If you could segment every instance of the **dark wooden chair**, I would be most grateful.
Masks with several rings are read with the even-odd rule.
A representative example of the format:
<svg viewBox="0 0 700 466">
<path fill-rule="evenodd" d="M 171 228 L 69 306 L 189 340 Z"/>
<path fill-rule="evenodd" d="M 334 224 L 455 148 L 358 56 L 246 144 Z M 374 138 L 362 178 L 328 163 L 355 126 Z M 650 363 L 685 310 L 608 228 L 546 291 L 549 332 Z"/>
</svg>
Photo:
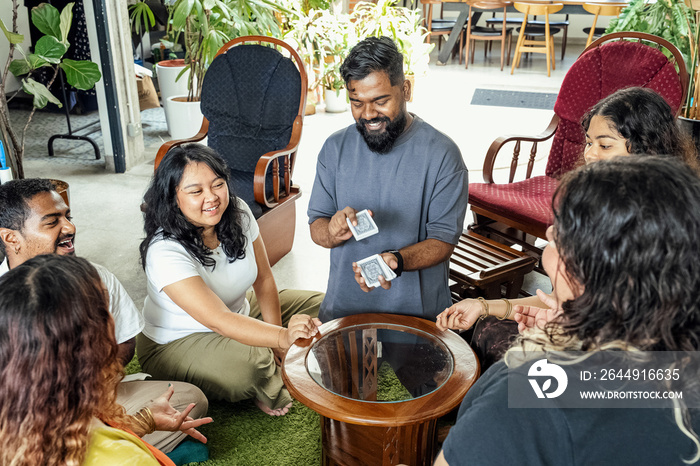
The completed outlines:
<svg viewBox="0 0 700 466">
<path fill-rule="evenodd" d="M 465 231 L 461 236 L 450 259 L 450 267 L 449 274 L 451 295 L 454 302 L 465 298 L 484 297 L 488 299 L 499 299 L 502 295 L 502 288 L 505 288 L 504 298 L 517 298 L 521 290 L 525 275 L 533 270 L 536 263 L 536 259 L 524 253 L 469 231 Z"/>
<path fill-rule="evenodd" d="M 540 251 L 533 246 L 534 238 L 544 238 L 547 227 L 552 224 L 551 200 L 560 177 L 583 162 L 585 135 L 580 123 L 581 118 L 595 103 L 619 89 L 634 86 L 651 88 L 663 96 L 673 109 L 679 112 L 688 90 L 688 75 L 682 56 L 676 47 L 662 38 L 645 33 L 623 32 L 606 35 L 591 44 L 571 67 L 564 79 L 554 109 L 554 114 L 547 128 L 537 136 L 510 135 L 497 138 L 489 147 L 483 167 L 484 183 L 469 183 L 469 201 L 475 220 L 470 229 L 482 234 L 500 239 L 507 244 L 517 243 L 539 255 Z M 514 143 L 507 184 L 495 184 L 493 174 L 496 158 L 503 147 L 510 142 Z M 531 177 L 538 144 L 553 138 L 544 176 Z M 515 182 L 522 142 L 532 144 L 525 170 L 525 180 Z M 672 58 L 668 58 L 659 48 L 665 48 Z"/>
<path fill-rule="evenodd" d="M 170 148 L 187 143 L 200 141 L 207 137 L 207 143 L 225 159 L 229 168 L 237 196 L 247 202 L 256 218 L 272 265 L 291 250 L 294 238 L 296 213 L 295 202 L 301 195 L 301 189 L 291 181 L 302 128 L 307 95 L 307 76 L 301 59 L 296 51 L 282 40 L 261 36 L 247 36 L 234 39 L 223 46 L 207 71 L 202 86 L 201 107 L 204 118 L 200 131 L 190 139 L 170 141 L 162 145 L 155 160 L 156 169 Z"/>
<path fill-rule="evenodd" d="M 469 7 L 468 20 L 466 28 L 466 61 L 465 68 L 468 68 L 470 56 L 473 64 L 476 40 L 486 41 L 485 45 L 495 41 L 501 41 L 501 71 L 503 70 L 504 64 L 504 56 L 507 57 L 507 64 L 510 64 L 510 58 L 512 39 L 512 28 L 507 28 L 506 8 L 513 3 L 501 0 L 468 0 Z M 493 27 L 482 27 L 472 23 L 473 14 L 474 10 L 479 11 L 502 10 L 503 14 L 502 18 L 501 29 Z M 460 39 L 460 64 L 462 55 L 462 36 Z M 508 51 L 505 56 L 506 45 L 506 41 L 508 41 Z M 487 48 L 485 46 L 485 57 Z"/>
</svg>

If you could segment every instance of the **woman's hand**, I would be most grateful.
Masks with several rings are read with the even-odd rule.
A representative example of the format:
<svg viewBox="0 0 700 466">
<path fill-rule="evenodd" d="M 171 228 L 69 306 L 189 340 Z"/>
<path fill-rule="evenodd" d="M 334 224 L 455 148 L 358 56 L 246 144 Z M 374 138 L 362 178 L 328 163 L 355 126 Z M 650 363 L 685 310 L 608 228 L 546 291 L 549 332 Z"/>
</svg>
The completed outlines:
<svg viewBox="0 0 700 466">
<path fill-rule="evenodd" d="M 208 439 L 195 428 L 213 421 L 212 417 L 208 417 L 195 420 L 188 416 L 190 412 L 195 406 L 195 402 L 191 404 L 181 413 L 171 406 L 170 400 L 174 392 L 174 387 L 171 385 L 165 393 L 151 402 L 148 406 L 155 422 L 156 430 L 167 431 L 181 431 L 206 444 Z"/>
<path fill-rule="evenodd" d="M 321 324 L 321 321 L 317 318 L 313 318 L 307 315 L 302 314 L 298 314 L 291 317 L 287 329 L 283 329 L 286 336 L 286 341 L 280 341 L 280 345 L 286 344 L 283 349 L 288 349 L 297 339 L 301 338 L 305 339 L 314 337 L 318 332 L 318 328 Z"/>
<path fill-rule="evenodd" d="M 483 305 L 476 299 L 466 299 L 452 305 L 437 316 L 436 324 L 439 329 L 444 330 L 451 329 L 466 330 L 472 327 L 476 322 L 484 313 Z"/>
<path fill-rule="evenodd" d="M 538 289 L 537 294 L 538 297 L 548 308 L 543 308 L 532 306 L 521 306 L 517 305 L 513 307 L 514 315 L 514 319 L 518 324 L 518 331 L 521 333 L 527 329 L 536 327 L 540 329 L 544 329 L 545 325 L 549 322 L 553 321 L 561 315 L 562 311 L 559 307 L 557 301 L 551 296 Z"/>
</svg>

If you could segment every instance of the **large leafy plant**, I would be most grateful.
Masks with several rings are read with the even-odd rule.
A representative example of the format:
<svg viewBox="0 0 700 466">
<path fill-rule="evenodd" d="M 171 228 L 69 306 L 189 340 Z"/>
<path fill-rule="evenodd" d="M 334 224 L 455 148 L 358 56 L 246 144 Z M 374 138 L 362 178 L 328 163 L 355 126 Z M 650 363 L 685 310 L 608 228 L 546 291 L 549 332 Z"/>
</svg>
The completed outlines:
<svg viewBox="0 0 700 466">
<path fill-rule="evenodd" d="M 327 10 L 322 10 L 315 23 L 317 30 L 316 34 L 318 39 L 319 64 L 321 68 L 320 81 L 325 89 L 334 90 L 337 94 L 346 87 L 340 72 L 340 68 L 349 51 L 358 41 L 355 31 L 348 14 L 333 14 Z"/>
<path fill-rule="evenodd" d="M 12 24 L 10 29 L 0 20 L 0 28 L 10 44 L 7 62 L 4 68 L 0 85 L 0 127 L 9 140 L 6 155 L 16 178 L 24 178 L 23 161 L 26 133 L 35 111 L 44 107 L 50 102 L 60 107 L 62 103 L 49 89 L 58 76 L 58 72 L 64 71 L 67 83 L 77 89 L 89 91 L 102 76 L 96 63 L 86 60 L 79 61 L 63 58 L 70 46 L 67 39 L 72 23 L 72 10 L 74 3 L 69 3 L 61 12 L 45 2 L 31 9 L 31 21 L 43 35 L 34 45 L 34 53 L 28 53 L 21 45 L 24 41 L 24 36 L 18 33 L 17 19 L 18 0 L 12 0 Z M 21 88 L 24 92 L 33 96 L 32 109 L 22 130 L 13 129 L 10 119 L 8 104 L 20 91 L 7 98 L 6 85 L 9 71 L 21 81 Z M 44 85 L 31 77 L 36 71 L 45 68 L 52 70 L 48 84 Z M 19 52 L 20 58 L 14 58 L 14 51 Z"/>
<path fill-rule="evenodd" d="M 693 10 L 685 4 L 684 0 L 660 0 L 653 2 L 646 0 L 632 0 L 626 8 L 622 10 L 618 18 L 612 19 L 605 33 L 632 31 L 649 33 L 664 38 L 676 46 L 684 56 L 686 63 L 690 63 L 691 57 L 691 36 L 695 22 L 695 16 Z"/>
<path fill-rule="evenodd" d="M 287 20 L 287 30 L 284 37 L 295 42 L 302 55 L 311 69 L 310 76 L 317 76 L 310 89 L 322 84 L 326 89 L 340 90 L 345 87 L 339 71 L 340 66 L 352 47 L 364 38 L 385 36 L 392 37 L 404 58 L 404 71 L 406 75 L 421 75 L 427 72 L 430 52 L 435 45 L 426 43 L 427 31 L 423 26 L 420 11 L 395 6 L 396 0 L 379 0 L 378 3 L 359 2 L 350 15 L 334 13 L 328 10 L 304 9 L 305 2 L 291 5 L 292 15 Z"/>
<path fill-rule="evenodd" d="M 255 34 L 279 36 L 279 26 L 274 14 L 280 7 L 271 0 L 176 0 L 171 7 L 167 34 L 172 42 L 164 41 L 167 47 L 178 41 L 181 33 L 184 37 L 185 51 L 185 68 L 178 79 L 189 70 L 188 93 L 188 101 L 196 101 L 200 99 L 204 75 L 219 49 L 227 42 L 236 37 Z"/>
<path fill-rule="evenodd" d="M 659 36 L 667 40 L 677 47 L 682 54 L 690 74 L 690 80 L 686 104 L 682 116 L 695 119 L 698 105 L 697 87 L 698 73 L 698 43 L 700 32 L 696 24 L 694 11 L 681 0 L 659 0 L 653 3 L 646 0 L 632 0 L 627 8 L 622 10 L 619 17 L 611 21 L 605 33 L 625 31 L 645 32 Z"/>
<path fill-rule="evenodd" d="M 429 55 L 435 44 L 425 43 L 428 32 L 423 25 L 420 11 L 396 6 L 396 0 L 378 0 L 377 3 L 361 2 L 356 5 L 350 19 L 357 29 L 357 36 L 361 39 L 373 36 L 378 37 L 387 36 L 393 39 L 404 58 L 404 74 L 421 76 L 427 72 L 429 61 Z"/>
</svg>

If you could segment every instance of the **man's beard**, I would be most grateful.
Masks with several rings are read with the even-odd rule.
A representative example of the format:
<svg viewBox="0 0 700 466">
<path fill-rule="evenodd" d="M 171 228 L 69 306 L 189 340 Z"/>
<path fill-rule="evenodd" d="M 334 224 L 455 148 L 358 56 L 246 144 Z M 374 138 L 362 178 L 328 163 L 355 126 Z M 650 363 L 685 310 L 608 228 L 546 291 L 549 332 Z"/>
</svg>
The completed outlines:
<svg viewBox="0 0 700 466">
<path fill-rule="evenodd" d="M 398 138 L 403 132 L 406 124 L 406 116 L 405 112 L 401 112 L 393 121 L 387 117 L 383 116 L 371 120 L 367 120 L 360 118 L 356 123 L 356 127 L 362 136 L 371 151 L 382 154 L 388 153 L 392 149 L 394 144 Z M 368 124 L 380 123 L 378 122 L 386 122 L 384 131 L 378 132 L 369 131 L 366 126 Z"/>
</svg>

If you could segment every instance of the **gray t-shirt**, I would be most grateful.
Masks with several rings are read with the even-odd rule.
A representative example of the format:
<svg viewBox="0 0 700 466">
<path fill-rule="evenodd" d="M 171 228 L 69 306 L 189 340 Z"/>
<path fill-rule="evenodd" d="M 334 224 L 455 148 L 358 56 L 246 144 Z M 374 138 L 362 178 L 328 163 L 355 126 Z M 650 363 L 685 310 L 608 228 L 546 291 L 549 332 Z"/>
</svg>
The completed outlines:
<svg viewBox="0 0 700 466">
<path fill-rule="evenodd" d="M 334 133 L 325 143 L 318 157 L 316 177 L 308 207 L 309 224 L 320 218 L 329 218 L 348 205 L 358 211 L 371 209 L 380 233 L 357 242 L 354 238 L 331 250 L 331 262 L 328 286 L 319 316 L 322 321 L 359 313 L 378 312 L 413 315 L 432 320 L 451 303 L 448 285 L 448 260 L 425 270 L 405 272 L 393 281 L 390 290 L 376 289 L 366 294 L 355 281 L 351 263 L 385 250 L 399 249 L 431 238 L 456 245 L 462 231 L 468 196 L 468 174 L 458 147 L 452 140 L 415 116 L 410 128 L 399 137 L 390 153 L 382 154 L 371 152 L 354 125 Z"/>
</svg>

